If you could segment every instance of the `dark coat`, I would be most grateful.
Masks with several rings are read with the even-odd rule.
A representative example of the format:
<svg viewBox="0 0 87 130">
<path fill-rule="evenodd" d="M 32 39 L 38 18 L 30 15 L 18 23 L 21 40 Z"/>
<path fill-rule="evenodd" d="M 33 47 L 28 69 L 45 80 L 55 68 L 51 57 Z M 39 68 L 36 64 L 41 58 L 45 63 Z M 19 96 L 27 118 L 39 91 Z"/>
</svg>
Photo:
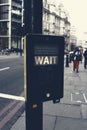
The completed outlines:
<svg viewBox="0 0 87 130">
<path fill-rule="evenodd" d="M 76 50 L 73 54 L 73 61 L 81 61 L 81 52 L 78 50 Z"/>
<path fill-rule="evenodd" d="M 87 50 L 86 50 L 83 55 L 84 55 L 85 60 L 87 60 Z"/>
</svg>

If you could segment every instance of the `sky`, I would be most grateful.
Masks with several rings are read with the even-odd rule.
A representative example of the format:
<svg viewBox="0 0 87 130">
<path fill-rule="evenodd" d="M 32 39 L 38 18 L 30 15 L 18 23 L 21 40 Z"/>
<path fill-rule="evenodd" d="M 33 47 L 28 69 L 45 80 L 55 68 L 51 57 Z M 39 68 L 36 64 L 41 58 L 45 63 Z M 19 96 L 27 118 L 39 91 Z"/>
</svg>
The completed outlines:
<svg viewBox="0 0 87 130">
<path fill-rule="evenodd" d="M 80 38 L 78 39 L 82 38 L 84 32 L 87 32 L 87 0 L 54 0 L 56 3 L 60 3 L 59 2 L 63 3 L 64 7 L 69 13 L 71 25 L 76 27 L 77 31 L 77 36 Z"/>
</svg>

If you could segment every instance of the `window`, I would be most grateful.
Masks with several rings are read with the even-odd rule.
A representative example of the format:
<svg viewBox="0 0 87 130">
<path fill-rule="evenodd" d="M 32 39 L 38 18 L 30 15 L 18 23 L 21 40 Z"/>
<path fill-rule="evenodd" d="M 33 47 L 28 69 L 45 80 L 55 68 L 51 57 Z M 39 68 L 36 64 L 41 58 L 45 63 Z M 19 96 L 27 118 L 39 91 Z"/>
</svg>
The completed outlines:
<svg viewBox="0 0 87 130">
<path fill-rule="evenodd" d="M 8 19 L 8 16 L 9 6 L 0 6 L 0 20 L 7 19 Z"/>
<path fill-rule="evenodd" d="M 9 31 L 8 26 L 9 28 L 9 23 L 7 22 L 0 22 L 0 35 L 8 35 Z"/>
<path fill-rule="evenodd" d="M 9 0 L 0 0 L 0 4 L 7 3 L 9 3 Z"/>
</svg>

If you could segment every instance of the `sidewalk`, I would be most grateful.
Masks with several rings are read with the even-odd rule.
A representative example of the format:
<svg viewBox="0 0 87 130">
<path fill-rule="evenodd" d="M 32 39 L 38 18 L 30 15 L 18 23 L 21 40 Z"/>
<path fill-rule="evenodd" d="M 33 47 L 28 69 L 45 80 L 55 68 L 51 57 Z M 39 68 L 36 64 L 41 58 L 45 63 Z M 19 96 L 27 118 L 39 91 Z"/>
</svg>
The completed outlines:
<svg viewBox="0 0 87 130">
<path fill-rule="evenodd" d="M 17 53 L 12 53 L 9 55 L 4 55 L 6 54 L 2 55 L 0 53 L 0 61 L 2 59 L 6 59 L 15 58 L 19 58 L 20 57 L 20 53 L 16 54 Z M 24 55 L 23 53 L 22 55 Z"/>
<path fill-rule="evenodd" d="M 83 63 L 81 64 L 80 65 L 79 73 L 73 72 L 72 69 L 72 63 L 70 63 L 68 68 L 64 67 L 64 97 L 65 98 L 61 99 L 60 103 L 54 105 L 52 101 L 46 102 L 43 103 L 43 130 L 87 130 L 87 70 L 84 70 L 83 65 Z M 11 130 L 25 130 L 25 111 L 13 126 L 12 126 Z"/>
</svg>

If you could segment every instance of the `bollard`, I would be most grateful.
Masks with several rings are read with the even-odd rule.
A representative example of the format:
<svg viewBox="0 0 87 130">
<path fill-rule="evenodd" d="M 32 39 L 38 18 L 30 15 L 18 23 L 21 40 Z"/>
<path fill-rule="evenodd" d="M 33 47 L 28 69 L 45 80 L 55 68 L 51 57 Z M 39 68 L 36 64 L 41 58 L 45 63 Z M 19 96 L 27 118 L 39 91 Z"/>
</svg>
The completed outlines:
<svg viewBox="0 0 87 130">
<path fill-rule="evenodd" d="M 66 58 L 66 67 L 69 67 L 69 55 L 67 53 Z"/>
</svg>

